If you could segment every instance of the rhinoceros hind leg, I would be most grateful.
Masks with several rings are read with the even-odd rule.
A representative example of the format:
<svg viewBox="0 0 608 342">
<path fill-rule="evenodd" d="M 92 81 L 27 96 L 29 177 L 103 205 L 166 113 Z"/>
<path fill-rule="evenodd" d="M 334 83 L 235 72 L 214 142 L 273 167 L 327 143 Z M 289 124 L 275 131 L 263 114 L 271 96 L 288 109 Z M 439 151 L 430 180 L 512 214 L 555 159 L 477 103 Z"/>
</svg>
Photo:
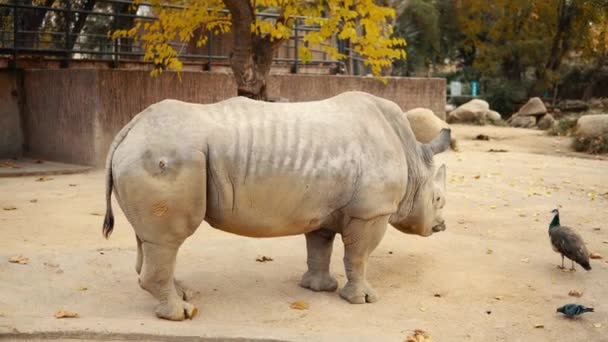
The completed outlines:
<svg viewBox="0 0 608 342">
<path fill-rule="evenodd" d="M 307 251 L 308 255 L 307 260 L 308 270 L 303 276 L 299 286 L 316 291 L 327 291 L 331 292 L 337 289 L 338 284 L 335 278 L 330 274 L 329 269 L 334 238 L 336 233 L 326 229 L 320 229 L 306 234 Z"/>
<path fill-rule="evenodd" d="M 382 216 L 369 220 L 351 219 L 347 226 L 343 228 L 342 236 L 345 247 L 344 265 L 348 282 L 340 291 L 340 296 L 351 303 L 356 304 L 372 303 L 378 301 L 378 296 L 376 292 L 369 284 L 366 279 L 366 271 L 368 258 L 371 253 L 378 245 L 385 233 L 388 222 L 388 216 Z"/>
<path fill-rule="evenodd" d="M 175 285 L 174 272 L 176 257 L 179 246 L 168 246 L 144 241 L 142 245 L 143 254 L 144 258 L 142 270 L 140 277 L 140 286 L 151 294 L 160 302 L 156 308 L 156 315 L 160 318 L 171 320 L 180 321 L 186 318 L 192 319 L 198 312 L 197 308 L 187 302 L 178 294 L 178 290 Z"/>
</svg>

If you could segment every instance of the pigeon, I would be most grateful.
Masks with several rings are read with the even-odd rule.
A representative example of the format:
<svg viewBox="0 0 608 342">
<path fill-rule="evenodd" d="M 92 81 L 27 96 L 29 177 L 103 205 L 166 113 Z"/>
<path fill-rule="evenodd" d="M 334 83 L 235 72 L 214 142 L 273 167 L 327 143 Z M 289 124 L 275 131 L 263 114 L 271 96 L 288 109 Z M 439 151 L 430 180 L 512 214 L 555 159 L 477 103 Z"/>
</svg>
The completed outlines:
<svg viewBox="0 0 608 342">
<path fill-rule="evenodd" d="M 579 234 L 571 228 L 560 225 L 559 212 L 556 208 L 552 212 L 554 216 L 549 226 L 548 232 L 550 236 L 552 248 L 556 252 L 561 254 L 562 258 L 562 263 L 561 268 L 564 269 L 564 256 L 570 259 L 572 263 L 571 270 L 574 271 L 574 261 L 588 271 L 592 269 L 589 263 L 589 254 L 584 242 Z"/>
<path fill-rule="evenodd" d="M 594 312 L 594 308 L 586 307 L 582 305 L 574 304 L 567 304 L 557 309 L 556 312 L 560 312 L 567 316 L 568 317 L 573 317 L 578 316 L 586 312 Z"/>
</svg>

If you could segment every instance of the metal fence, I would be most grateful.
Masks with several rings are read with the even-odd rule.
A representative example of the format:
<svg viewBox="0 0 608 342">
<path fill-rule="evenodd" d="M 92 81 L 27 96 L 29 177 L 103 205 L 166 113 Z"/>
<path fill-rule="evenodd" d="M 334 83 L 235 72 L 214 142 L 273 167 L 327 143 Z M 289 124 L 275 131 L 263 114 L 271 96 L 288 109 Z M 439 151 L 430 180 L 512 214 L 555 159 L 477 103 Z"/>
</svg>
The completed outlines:
<svg viewBox="0 0 608 342">
<path fill-rule="evenodd" d="M 131 38 L 110 39 L 108 32 L 119 29 L 128 29 L 133 26 L 134 21 L 153 21 L 158 19 L 151 14 L 142 14 L 142 6 L 151 9 L 145 3 L 140 5 L 138 11 L 133 11 L 132 0 L 83 0 L 79 2 L 61 0 L 44 2 L 40 5 L 33 5 L 29 2 L 17 0 L 0 1 L 0 55 L 10 55 L 15 66 L 23 56 L 41 56 L 47 59 L 60 60 L 63 67 L 68 67 L 71 60 L 96 60 L 111 61 L 113 66 L 117 67 L 121 61 L 143 61 L 144 52 L 140 45 Z M 298 56 L 299 47 L 303 45 L 301 32 L 319 28 L 303 25 L 303 18 L 299 18 L 294 22 L 292 37 L 281 46 L 288 57 L 275 55 L 274 63 L 292 65 L 291 71 L 296 73 L 302 64 L 331 65 L 343 73 L 346 67 L 344 62 L 332 59 L 320 49 L 310 49 L 314 53 L 323 57 L 304 63 Z M 229 57 L 216 49 L 213 35 L 209 34 L 206 50 L 204 54 L 189 51 L 188 43 L 176 42 L 171 43 L 181 61 L 188 63 L 199 63 L 208 68 L 215 64 L 227 64 Z M 362 60 L 341 41 L 335 39 L 327 44 L 335 46 L 340 52 L 350 56 L 347 61 L 353 74 L 359 74 L 363 71 Z M 260 17 L 271 19 L 278 15 L 270 13 L 260 13 Z"/>
</svg>

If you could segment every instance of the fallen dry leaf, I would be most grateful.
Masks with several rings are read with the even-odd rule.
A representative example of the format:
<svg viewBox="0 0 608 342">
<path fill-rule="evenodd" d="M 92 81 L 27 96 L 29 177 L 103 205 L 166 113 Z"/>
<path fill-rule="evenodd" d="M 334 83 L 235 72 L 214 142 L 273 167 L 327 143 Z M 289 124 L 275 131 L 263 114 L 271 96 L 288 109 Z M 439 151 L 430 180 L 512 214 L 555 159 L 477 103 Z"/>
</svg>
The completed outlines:
<svg viewBox="0 0 608 342">
<path fill-rule="evenodd" d="M 418 309 L 422 312 L 426 312 L 427 308 L 425 307 L 421 307 Z"/>
<path fill-rule="evenodd" d="M 66 310 L 60 310 L 56 312 L 54 316 L 57 318 L 74 318 L 78 317 L 78 314 L 74 312 Z"/>
<path fill-rule="evenodd" d="M 476 179 L 480 179 L 481 176 L 479 175 L 477 175 L 472 178 Z"/>
<path fill-rule="evenodd" d="M 579 290 L 572 290 L 568 292 L 569 296 L 577 297 L 581 297 L 583 294 L 583 292 Z"/>
<path fill-rule="evenodd" d="M 608 240 L 604 240 L 603 242 L 604 244 L 608 244 Z"/>
<path fill-rule="evenodd" d="M 32 199 L 31 198 L 30 203 L 36 203 L 39 201 L 36 199 Z"/>
<path fill-rule="evenodd" d="M 44 182 L 49 181 L 54 179 L 51 177 L 42 176 L 44 177 L 40 177 L 35 181 L 40 182 Z"/>
<path fill-rule="evenodd" d="M 523 213 L 520 213 L 519 216 L 522 217 L 526 217 L 527 215 Z"/>
<path fill-rule="evenodd" d="M 258 256 L 256 259 L 257 262 L 264 262 L 273 261 L 273 258 L 265 256 Z"/>
<path fill-rule="evenodd" d="M 602 255 L 596 252 L 593 252 L 589 254 L 589 257 L 592 259 L 601 259 L 603 258 Z"/>
<path fill-rule="evenodd" d="M 75 187 L 78 185 L 76 184 L 69 184 L 70 187 Z"/>
<path fill-rule="evenodd" d="M 486 251 L 486 254 L 490 255 L 488 254 L 493 254 L 493 250 L 488 248 Z"/>
<path fill-rule="evenodd" d="M 9 161 L 5 161 L 5 162 L 0 163 L 0 167 L 1 167 L 13 168 L 18 169 L 22 167 L 16 165 Z"/>
<path fill-rule="evenodd" d="M 527 263 L 529 263 L 529 258 L 524 258 L 520 259 L 520 262 Z"/>
<path fill-rule="evenodd" d="M 4 209 L 2 210 L 9 211 L 15 210 L 18 209 L 14 206 L 6 206 L 2 208 Z"/>
<path fill-rule="evenodd" d="M 91 212 L 90 215 L 97 216 L 103 216 L 103 214 L 98 212 Z"/>
<path fill-rule="evenodd" d="M 89 289 L 86 287 L 81 287 L 76 290 L 80 291 L 86 291 Z"/>
<path fill-rule="evenodd" d="M 44 262 L 43 265 L 49 267 L 54 268 L 58 268 L 59 266 L 60 265 L 55 263 L 49 262 Z"/>
<path fill-rule="evenodd" d="M 596 328 L 601 328 L 602 326 L 602 324 L 600 323 L 595 323 L 592 325 Z"/>
<path fill-rule="evenodd" d="M 9 258 L 9 262 L 11 263 L 24 264 L 28 264 L 29 260 L 30 259 L 21 255 L 16 255 L 18 256 L 13 256 Z"/>
<path fill-rule="evenodd" d="M 436 293 L 435 292 L 434 297 L 441 298 L 442 296 L 442 294 L 440 293 Z"/>
<path fill-rule="evenodd" d="M 296 301 L 290 304 L 290 308 L 292 309 L 299 310 L 307 310 L 309 309 L 309 305 L 307 302 L 303 301 L 299 300 L 301 301 Z"/>
<path fill-rule="evenodd" d="M 503 296 L 495 296 L 494 299 L 498 300 L 502 300 Z"/>
<path fill-rule="evenodd" d="M 495 205 L 491 205 L 490 207 L 491 209 L 495 209 L 498 207 Z"/>
<path fill-rule="evenodd" d="M 538 323 L 534 325 L 534 328 L 540 329 L 544 328 L 544 324 L 540 324 Z"/>
<path fill-rule="evenodd" d="M 432 340 L 428 333 L 423 330 L 418 329 L 414 330 L 414 331 L 413 335 L 407 337 L 406 341 L 404 342 L 432 342 Z"/>
</svg>

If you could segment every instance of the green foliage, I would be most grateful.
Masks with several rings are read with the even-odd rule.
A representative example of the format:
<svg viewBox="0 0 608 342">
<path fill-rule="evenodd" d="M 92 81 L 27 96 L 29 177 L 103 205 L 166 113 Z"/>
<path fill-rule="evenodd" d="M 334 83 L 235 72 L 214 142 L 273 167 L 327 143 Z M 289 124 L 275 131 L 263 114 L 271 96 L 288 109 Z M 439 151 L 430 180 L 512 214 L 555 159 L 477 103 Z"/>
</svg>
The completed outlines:
<svg viewBox="0 0 608 342">
<path fill-rule="evenodd" d="M 395 36 L 404 38 L 409 42 L 405 49 L 408 57 L 406 60 L 396 60 L 393 64 L 394 69 L 394 74 L 401 75 L 408 75 L 425 70 L 438 59 L 440 52 L 440 42 L 441 40 L 438 10 L 431 1 L 425 0 L 412 0 L 401 15 L 397 18 L 395 26 Z"/>
<path fill-rule="evenodd" d="M 599 154 L 608 153 L 608 134 L 604 134 L 604 135 L 596 137 L 578 137 L 573 140 L 573 148 L 577 151 L 581 152 L 585 152 L 593 154 Z"/>
<path fill-rule="evenodd" d="M 547 134 L 553 136 L 571 136 L 576 126 L 577 122 L 579 116 L 567 116 L 556 121 L 552 127 L 547 131 Z"/>
<path fill-rule="evenodd" d="M 527 96 L 529 89 L 531 86 L 531 82 L 507 80 L 508 79 L 491 78 L 486 84 L 484 98 L 490 104 L 490 108 L 500 113 L 505 120 L 517 111 L 522 104 L 527 100 Z"/>
</svg>

